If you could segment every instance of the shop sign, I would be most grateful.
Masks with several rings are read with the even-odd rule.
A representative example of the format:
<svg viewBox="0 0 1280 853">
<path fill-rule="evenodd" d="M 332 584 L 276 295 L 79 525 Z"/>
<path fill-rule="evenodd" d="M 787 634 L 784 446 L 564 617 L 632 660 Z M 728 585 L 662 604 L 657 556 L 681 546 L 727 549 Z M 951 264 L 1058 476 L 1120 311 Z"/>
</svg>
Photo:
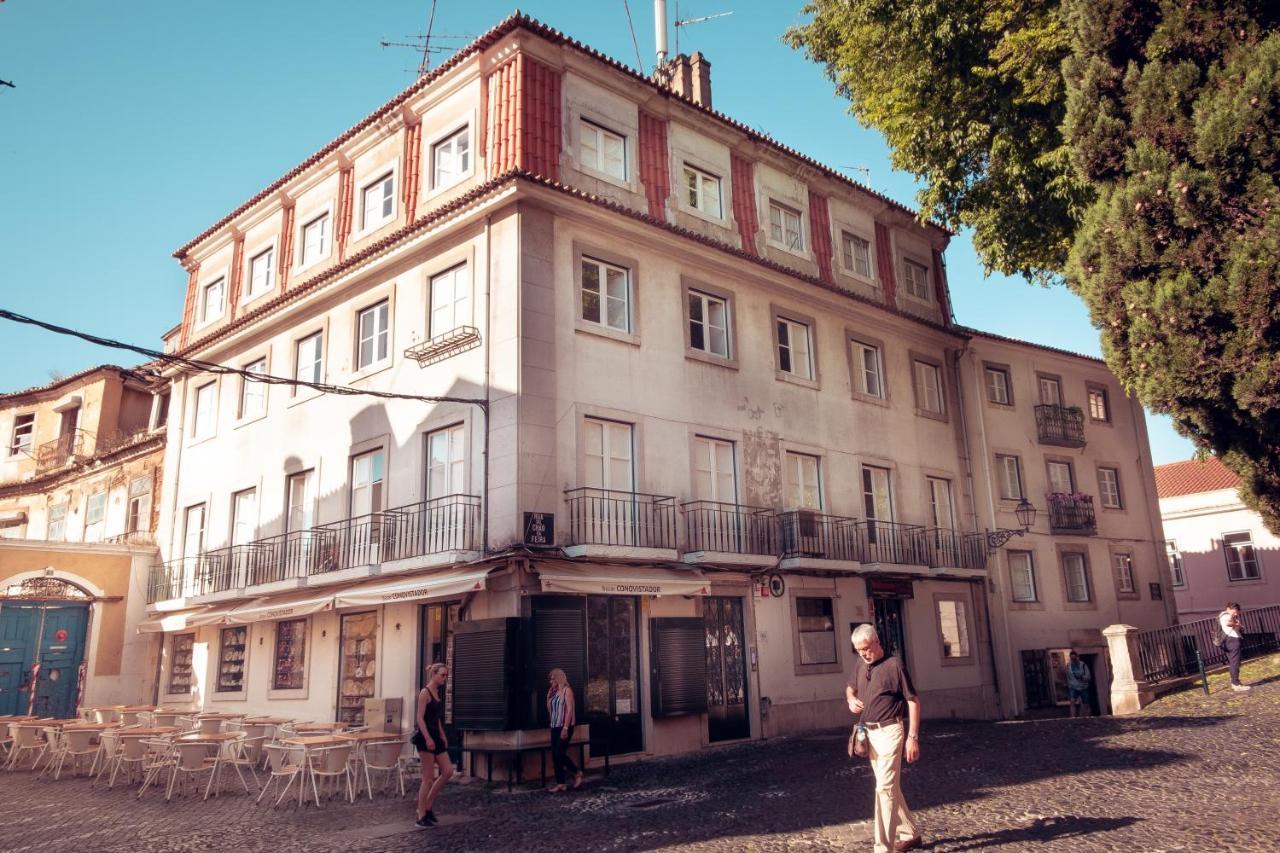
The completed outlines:
<svg viewBox="0 0 1280 853">
<path fill-rule="evenodd" d="M 866 579 L 868 597 L 876 598 L 913 599 L 913 581 L 909 579 L 870 577 Z"/>
<path fill-rule="evenodd" d="M 553 546 L 555 541 L 554 522 L 554 513 L 524 512 L 524 529 L 523 544 L 533 546 Z"/>
<path fill-rule="evenodd" d="M 783 596 L 785 592 L 785 580 L 781 574 L 771 573 L 770 574 L 759 577 L 757 581 L 757 597 L 762 598 L 779 598 Z"/>
</svg>

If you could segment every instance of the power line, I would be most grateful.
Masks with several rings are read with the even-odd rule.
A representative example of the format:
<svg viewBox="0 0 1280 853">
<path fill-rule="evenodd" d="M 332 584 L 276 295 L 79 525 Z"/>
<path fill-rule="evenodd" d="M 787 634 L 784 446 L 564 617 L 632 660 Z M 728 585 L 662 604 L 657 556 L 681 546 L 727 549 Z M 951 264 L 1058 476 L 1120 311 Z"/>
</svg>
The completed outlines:
<svg viewBox="0 0 1280 853">
<path fill-rule="evenodd" d="M 458 403 L 478 406 L 487 411 L 488 403 L 486 399 L 450 396 L 424 396 L 357 388 L 265 374 L 196 359 L 191 359 L 46 322 L 4 309 L 0 309 L 0 319 L 37 327 L 56 334 L 77 338 L 100 346 L 132 352 L 157 361 L 198 372 L 219 375 L 237 376 L 247 381 L 312 389 L 322 393 L 346 396 L 366 396 L 384 399 L 434 403 Z"/>
<path fill-rule="evenodd" d="M 625 11 L 631 36 L 636 53 L 637 59 L 637 69 L 642 76 L 644 75 L 644 67 L 630 10 L 628 0 L 623 0 L 624 9 Z"/>
</svg>

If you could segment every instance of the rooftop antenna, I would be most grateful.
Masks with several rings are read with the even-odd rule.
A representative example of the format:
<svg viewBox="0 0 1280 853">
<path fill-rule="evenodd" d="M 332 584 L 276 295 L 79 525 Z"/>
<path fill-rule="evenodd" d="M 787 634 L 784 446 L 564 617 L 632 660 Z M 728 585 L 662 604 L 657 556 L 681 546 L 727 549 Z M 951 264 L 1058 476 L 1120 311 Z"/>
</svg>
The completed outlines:
<svg viewBox="0 0 1280 853">
<path fill-rule="evenodd" d="M 430 68 L 430 54 L 445 54 L 455 52 L 460 45 L 439 45 L 432 42 L 447 41 L 471 41 L 475 36 L 467 34 L 433 34 L 433 26 L 437 2 L 432 0 L 426 32 L 403 36 L 407 41 L 380 40 L 380 46 L 384 48 L 394 47 L 412 49 L 422 55 L 416 73 L 419 79 L 427 75 Z"/>
<path fill-rule="evenodd" d="M 679 2 L 676 0 L 676 20 L 674 21 L 675 35 L 675 51 L 678 55 L 680 51 L 679 46 L 680 28 L 708 21 L 733 15 L 734 11 L 728 11 L 684 19 L 679 18 Z"/>
<path fill-rule="evenodd" d="M 840 167 L 843 171 L 859 173 L 864 176 L 865 179 L 869 184 L 871 180 L 871 168 L 863 165 L 852 166 L 846 165 Z"/>
</svg>

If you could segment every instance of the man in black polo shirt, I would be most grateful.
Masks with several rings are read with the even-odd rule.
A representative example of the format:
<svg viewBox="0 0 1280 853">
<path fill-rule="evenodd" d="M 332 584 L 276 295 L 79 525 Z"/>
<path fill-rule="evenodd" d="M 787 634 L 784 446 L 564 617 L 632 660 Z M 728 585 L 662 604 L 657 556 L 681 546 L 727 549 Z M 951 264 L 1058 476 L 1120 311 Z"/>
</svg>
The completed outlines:
<svg viewBox="0 0 1280 853">
<path fill-rule="evenodd" d="M 899 658 L 886 656 L 875 628 L 868 623 L 855 628 L 851 638 L 857 654 L 846 691 L 850 711 L 860 715 L 867 728 L 870 748 L 869 757 L 876 781 L 874 828 L 875 853 L 912 850 L 922 843 L 901 789 L 901 762 L 904 752 L 908 762 L 915 762 L 920 756 L 918 736 L 920 715 L 919 700 L 905 666 Z"/>
</svg>

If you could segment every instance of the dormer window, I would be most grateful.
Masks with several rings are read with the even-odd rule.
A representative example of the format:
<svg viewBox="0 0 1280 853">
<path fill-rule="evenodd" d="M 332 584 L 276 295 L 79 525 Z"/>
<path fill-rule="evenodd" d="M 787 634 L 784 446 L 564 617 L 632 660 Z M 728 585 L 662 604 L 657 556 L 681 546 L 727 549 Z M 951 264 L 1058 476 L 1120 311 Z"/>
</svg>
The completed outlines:
<svg viewBox="0 0 1280 853">
<path fill-rule="evenodd" d="M 622 181 L 627 180 L 626 167 L 626 146 L 624 137 L 584 120 L 581 124 L 580 158 L 583 166 Z"/>
<path fill-rule="evenodd" d="M 362 209 L 361 230 L 367 230 L 390 219 L 394 213 L 394 179 L 392 173 L 388 172 L 362 189 Z"/>
<path fill-rule="evenodd" d="M 432 146 L 432 188 L 439 189 L 452 185 L 464 179 L 471 171 L 471 159 L 469 127 L 464 127 Z"/>
<path fill-rule="evenodd" d="M 905 284 L 907 295 L 922 301 L 930 301 L 929 272 L 928 267 L 910 260 L 905 260 L 904 264 L 905 274 Z"/>
<path fill-rule="evenodd" d="M 225 276 L 219 278 L 203 286 L 201 297 L 201 315 L 200 320 L 202 324 L 210 322 L 222 316 L 225 305 Z"/>
<path fill-rule="evenodd" d="M 301 266 L 305 267 L 328 255 L 330 242 L 330 218 L 327 212 L 304 224 L 302 231 L 302 243 Z"/>
<path fill-rule="evenodd" d="M 804 252 L 804 239 L 800 213 L 791 208 L 771 200 L 769 206 L 770 239 L 775 243 L 793 251 Z"/>
</svg>

